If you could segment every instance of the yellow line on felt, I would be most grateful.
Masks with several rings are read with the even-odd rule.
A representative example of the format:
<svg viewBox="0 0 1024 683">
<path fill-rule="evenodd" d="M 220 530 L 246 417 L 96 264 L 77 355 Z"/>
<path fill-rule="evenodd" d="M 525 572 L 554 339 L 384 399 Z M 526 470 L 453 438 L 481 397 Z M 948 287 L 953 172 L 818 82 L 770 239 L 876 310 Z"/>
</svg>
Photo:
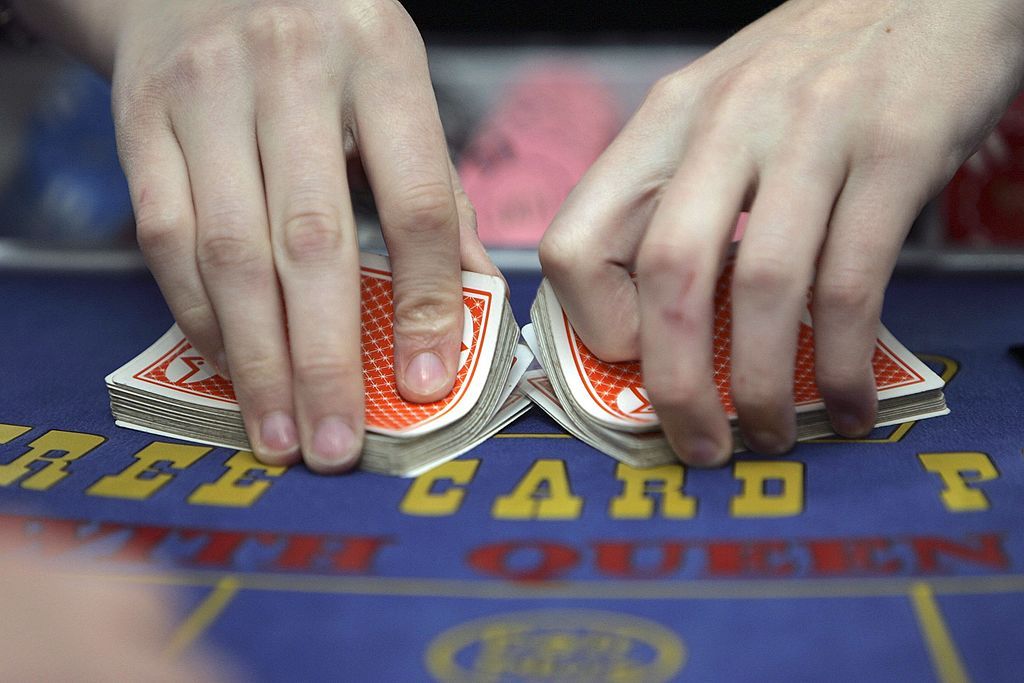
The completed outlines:
<svg viewBox="0 0 1024 683">
<path fill-rule="evenodd" d="M 939 373 L 944 382 L 948 382 L 958 373 L 960 365 L 958 361 L 946 356 L 937 354 L 921 354 L 917 357 L 924 361 L 930 360 L 942 364 L 943 368 L 941 373 Z"/>
<path fill-rule="evenodd" d="M 570 434 L 546 433 L 502 433 L 494 436 L 494 438 L 510 438 L 533 439 L 567 439 L 572 438 Z"/>
<path fill-rule="evenodd" d="M 234 576 L 228 575 L 222 577 L 216 584 L 211 592 L 185 620 L 179 627 L 165 651 L 165 655 L 171 658 L 175 658 L 181 655 L 190 645 L 198 639 L 221 613 L 241 587 L 241 582 Z"/>
<path fill-rule="evenodd" d="M 917 424 L 916 420 L 897 425 L 893 432 L 887 437 L 875 439 L 868 438 L 858 439 L 827 437 L 823 437 L 809 440 L 808 443 L 838 443 L 861 444 L 877 444 L 896 443 L 900 441 L 913 426 Z"/>
<path fill-rule="evenodd" d="M 934 596 L 932 589 L 926 582 L 919 581 L 912 584 L 910 588 L 910 597 L 940 683 L 965 683 L 970 680 L 962 663 L 959 654 L 946 626 Z"/>
</svg>

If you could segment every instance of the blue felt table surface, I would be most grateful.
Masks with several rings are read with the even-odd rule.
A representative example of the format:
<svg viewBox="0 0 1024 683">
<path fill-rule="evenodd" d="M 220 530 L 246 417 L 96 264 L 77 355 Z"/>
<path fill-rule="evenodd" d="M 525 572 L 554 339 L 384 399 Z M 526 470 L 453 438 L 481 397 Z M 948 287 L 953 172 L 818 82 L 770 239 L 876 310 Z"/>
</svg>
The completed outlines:
<svg viewBox="0 0 1024 683">
<path fill-rule="evenodd" d="M 759 680 L 780 678 L 856 680 L 929 680 L 961 672 L 976 680 L 1012 680 L 1024 666 L 1019 629 L 1024 615 L 1024 370 L 1006 351 L 1024 340 L 1024 278 L 900 276 L 890 285 L 883 321 L 911 351 L 953 359 L 959 368 L 946 390 L 952 415 L 920 422 L 904 433 L 878 429 L 872 443 L 809 443 L 774 461 L 800 463 L 800 509 L 781 515 L 736 513 L 732 502 L 745 494 L 735 466 L 712 471 L 686 471 L 682 492 L 695 506 L 686 516 L 665 514 L 654 486 L 650 516 L 637 520 L 613 511 L 625 488 L 614 461 L 568 437 L 536 409 L 497 438 L 459 459 L 478 463 L 468 482 L 438 481 L 426 495 L 457 491 L 459 503 L 431 517 L 407 506 L 413 481 L 361 473 L 328 479 L 296 466 L 279 475 L 252 473 L 239 486 L 270 482 L 246 506 L 189 502 L 197 489 L 222 477 L 234 452 L 215 448 L 187 467 L 162 462 L 139 478 L 163 477 L 146 499 L 96 493 L 97 482 L 127 470 L 150 443 L 168 441 L 113 426 L 102 378 L 157 338 L 172 322 L 155 286 L 148 276 L 65 276 L 0 273 L 0 437 L 0 522 L 43 544 L 53 520 L 71 523 L 76 540 L 59 552 L 116 560 L 115 570 L 181 586 L 183 620 L 229 577 L 238 589 L 201 636 L 232 653 L 247 676 L 257 679 L 468 680 L 493 664 L 492 680 L 555 680 L 523 673 L 536 661 L 570 666 L 536 644 L 556 642 L 543 614 L 561 618 L 577 646 L 573 661 L 606 658 L 637 667 L 639 680 Z M 551 461 L 557 476 L 533 493 L 578 501 L 546 513 L 535 504 L 520 520 L 498 512 L 494 501 L 515 491 L 538 464 Z M 12 469 L 51 430 L 103 437 L 81 457 L 53 466 L 43 457 L 19 475 Z M 944 480 L 927 462 L 990 463 L 977 472 L 962 471 L 961 487 L 980 493 L 943 500 Z M 627 643 L 613 655 L 584 647 L 595 623 L 615 623 L 609 612 L 635 625 L 608 627 Z M 517 319 L 525 323 L 538 278 L 510 276 Z M 505 629 L 503 639 L 458 638 L 476 618 Z M 318 548 L 290 566 L 281 554 L 300 547 L 300 535 Z M 203 552 L 215 531 L 222 553 Z M 838 566 L 823 559 L 831 552 L 844 556 Z"/>
</svg>

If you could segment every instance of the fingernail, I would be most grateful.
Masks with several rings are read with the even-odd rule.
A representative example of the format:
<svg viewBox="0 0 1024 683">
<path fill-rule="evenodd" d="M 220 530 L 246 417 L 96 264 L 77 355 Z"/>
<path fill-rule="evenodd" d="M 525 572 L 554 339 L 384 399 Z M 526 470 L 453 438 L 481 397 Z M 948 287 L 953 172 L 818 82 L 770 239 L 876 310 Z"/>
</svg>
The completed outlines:
<svg viewBox="0 0 1024 683">
<path fill-rule="evenodd" d="M 860 416 L 852 412 L 837 412 L 832 417 L 832 422 L 833 426 L 839 434 L 846 436 L 861 436 L 865 434 L 870 430 Z"/>
<path fill-rule="evenodd" d="M 406 385 L 412 390 L 420 394 L 427 395 L 435 393 L 443 388 L 448 382 L 447 372 L 441 360 L 435 353 L 427 351 L 420 353 L 413 357 L 406 368 L 405 377 Z"/>
<path fill-rule="evenodd" d="M 322 418 L 316 426 L 312 445 L 313 449 L 312 457 L 327 465 L 341 465 L 355 456 L 354 449 L 356 440 L 355 435 L 350 425 L 341 418 L 336 416 Z"/>
<path fill-rule="evenodd" d="M 218 374 L 226 379 L 230 379 L 227 361 L 226 352 L 222 351 L 218 353 L 215 363 L 216 369 Z"/>
<path fill-rule="evenodd" d="M 718 445 L 716 441 L 707 438 L 697 437 L 691 443 L 689 453 L 688 464 L 700 467 L 714 467 L 722 464 L 728 459 L 728 455 Z"/>
<path fill-rule="evenodd" d="M 260 431 L 260 443 L 264 449 L 274 454 L 282 454 L 292 452 L 298 445 L 298 439 L 296 426 L 292 418 L 282 411 L 275 411 L 265 416 L 262 421 Z"/>
</svg>

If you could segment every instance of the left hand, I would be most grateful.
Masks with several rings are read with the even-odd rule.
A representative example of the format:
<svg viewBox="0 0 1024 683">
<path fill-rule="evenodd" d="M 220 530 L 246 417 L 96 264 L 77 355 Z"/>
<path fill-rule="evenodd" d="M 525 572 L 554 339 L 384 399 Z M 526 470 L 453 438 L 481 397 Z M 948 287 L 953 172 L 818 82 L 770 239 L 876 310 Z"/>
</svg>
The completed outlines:
<svg viewBox="0 0 1024 683">
<path fill-rule="evenodd" d="M 424 44 L 411 18 L 395 0 L 20 0 L 19 6 L 32 26 L 113 77 L 113 107 L 120 155 L 131 192 L 140 247 L 184 335 L 226 377 L 228 368 L 254 455 L 263 462 L 282 466 L 303 459 L 312 470 L 328 474 L 355 466 L 364 437 L 363 374 L 360 351 L 360 276 L 357 232 L 349 195 L 347 161 L 359 160 L 372 187 L 393 269 L 394 379 L 403 399 L 423 403 L 448 395 L 456 378 L 463 325 L 462 269 L 498 274 L 477 237 L 472 209 L 450 161 L 430 80 Z"/>
<path fill-rule="evenodd" d="M 685 463 L 708 466 L 726 462 L 732 449 L 729 426 L 712 381 L 712 328 L 715 285 L 738 213 L 749 206 L 751 214 L 735 267 L 732 296 L 732 395 L 745 442 L 756 451 L 775 454 L 789 450 L 796 436 L 792 388 L 798 323 L 812 284 L 816 348 L 816 378 L 835 430 L 846 437 L 863 435 L 873 427 L 878 399 L 871 364 L 884 291 L 903 240 L 916 215 L 991 130 L 1021 84 L 1024 67 L 1024 6 L 1017 0 L 790 0 L 699 60 L 657 83 L 628 125 L 571 194 L 540 245 L 543 268 L 581 338 L 601 359 L 617 361 L 641 358 L 645 383 L 671 446 Z"/>
</svg>

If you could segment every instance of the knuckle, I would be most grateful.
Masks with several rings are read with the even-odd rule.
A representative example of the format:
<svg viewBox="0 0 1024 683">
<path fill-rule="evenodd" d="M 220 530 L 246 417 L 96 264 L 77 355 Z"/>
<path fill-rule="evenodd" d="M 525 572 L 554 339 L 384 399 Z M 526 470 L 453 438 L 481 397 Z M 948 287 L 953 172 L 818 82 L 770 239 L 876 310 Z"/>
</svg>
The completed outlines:
<svg viewBox="0 0 1024 683">
<path fill-rule="evenodd" d="M 854 87 L 855 83 L 848 77 L 835 71 L 823 73 L 793 92 L 793 111 L 801 115 L 811 114 L 815 115 L 834 116 L 836 107 L 848 99 L 851 92 L 855 92 Z"/>
<path fill-rule="evenodd" d="M 287 376 L 282 367 L 280 360 L 264 353 L 242 351 L 233 355 L 230 362 L 232 379 L 237 388 L 249 398 L 256 401 L 269 400 L 282 393 L 282 388 L 287 386 L 286 380 Z"/>
<path fill-rule="evenodd" d="M 316 53 L 322 44 L 322 38 L 315 16 L 308 10 L 300 6 L 268 4 L 256 7 L 248 15 L 246 34 L 258 53 L 272 59 L 288 59 Z"/>
<path fill-rule="evenodd" d="M 177 80 L 191 87 L 215 86 L 227 74 L 234 73 L 244 60 L 244 48 L 231 32 L 211 32 L 189 38 L 180 48 L 173 66 L 174 73 Z"/>
<path fill-rule="evenodd" d="M 569 276 L 575 269 L 579 261 L 578 255 L 582 251 L 581 246 L 567 231 L 553 228 L 546 231 L 538 247 L 538 253 L 543 273 L 547 276 L 556 279 L 563 279 Z"/>
<path fill-rule="evenodd" d="M 335 262 L 343 244 L 341 228 L 339 222 L 326 211 L 310 211 L 296 214 L 288 218 L 283 224 L 283 233 L 284 253 L 291 262 L 301 264 Z"/>
<path fill-rule="evenodd" d="M 864 319 L 875 315 L 880 303 L 880 296 L 874 290 L 867 275 L 858 271 L 850 271 L 832 277 L 818 285 L 813 294 L 815 306 L 840 312 L 845 315 L 854 316 L 858 319 Z"/>
<path fill-rule="evenodd" d="M 766 76 L 761 69 L 747 61 L 718 75 L 711 83 L 709 87 L 709 97 L 723 107 L 722 111 L 743 106 L 759 93 L 763 93 L 765 89 L 764 85 Z"/>
<path fill-rule="evenodd" d="M 650 313 L 677 333 L 688 337 L 701 334 L 711 314 L 711 295 L 698 277 L 700 264 L 697 254 L 666 249 L 649 248 L 642 253 L 638 263 L 639 294 L 641 298 L 651 302 Z M 666 292 L 667 287 L 678 295 Z"/>
<path fill-rule="evenodd" d="M 737 265 L 734 275 L 733 288 L 736 293 L 745 296 L 756 296 L 762 294 L 793 290 L 797 284 L 797 278 L 794 268 L 784 257 L 772 255 L 768 253 L 762 253 Z"/>
<path fill-rule="evenodd" d="M 197 260 L 201 271 L 209 273 L 225 270 L 254 274 L 264 269 L 265 256 L 256 241 L 245 235 L 243 230 L 234 227 L 234 223 L 230 222 L 221 227 L 205 230 L 198 241 L 197 250 Z"/>
<path fill-rule="evenodd" d="M 642 246 L 637 259 L 637 270 L 639 277 L 647 279 L 651 278 L 658 279 L 668 276 L 676 277 L 691 273 L 697 272 L 699 265 L 699 259 L 695 253 L 682 250 L 675 246 L 645 242 Z"/>
<path fill-rule="evenodd" d="M 186 227 L 189 222 L 183 213 L 172 208 L 152 205 L 142 205 L 137 209 L 136 224 L 136 238 L 142 252 L 150 258 L 160 258 L 165 255 L 179 251 L 187 241 Z"/>
<path fill-rule="evenodd" d="M 300 385 L 307 387 L 327 387 L 352 386 L 355 381 L 361 381 L 361 371 L 358 364 L 338 354 L 337 349 L 312 349 L 293 362 L 293 370 L 296 382 Z"/>
<path fill-rule="evenodd" d="M 348 16 L 350 32 L 355 36 L 363 38 L 366 45 L 374 50 L 380 50 L 382 46 L 393 46 L 408 43 L 410 36 L 420 37 L 413 21 L 400 3 L 389 0 L 361 0 L 349 6 Z"/>
<path fill-rule="evenodd" d="M 455 298 L 440 296 L 436 291 L 421 295 L 396 297 L 394 304 L 394 335 L 410 339 L 415 339 L 426 343 L 453 335 L 461 335 L 463 319 L 463 311 L 459 301 Z"/>
<path fill-rule="evenodd" d="M 432 182 L 412 186 L 398 194 L 398 208 L 392 227 L 400 231 L 411 233 L 445 231 L 458 225 L 457 209 L 451 188 L 441 182 Z"/>
<path fill-rule="evenodd" d="M 200 348 L 200 351 L 212 354 L 218 352 L 221 348 L 209 348 L 210 343 L 219 343 L 219 334 L 213 312 L 207 303 L 199 297 L 195 297 L 179 305 L 174 312 L 175 319 L 188 339 L 195 344 L 205 344 L 208 348 Z"/>
<path fill-rule="evenodd" d="M 651 86 L 646 94 L 642 107 L 660 109 L 666 107 L 674 108 L 691 93 L 693 85 L 692 68 L 688 67 L 661 77 Z"/>
</svg>

